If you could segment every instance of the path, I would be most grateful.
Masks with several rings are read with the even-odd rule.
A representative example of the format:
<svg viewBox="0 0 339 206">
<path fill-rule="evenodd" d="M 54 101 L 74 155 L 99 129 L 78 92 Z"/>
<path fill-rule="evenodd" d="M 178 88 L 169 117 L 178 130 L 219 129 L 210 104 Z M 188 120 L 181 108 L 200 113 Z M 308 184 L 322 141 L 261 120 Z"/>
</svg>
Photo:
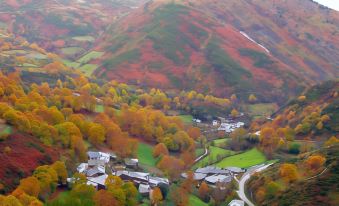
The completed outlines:
<svg viewBox="0 0 339 206">
<path fill-rule="evenodd" d="M 198 162 L 199 161 L 203 158 L 208 155 L 208 150 L 209 149 L 205 148 L 205 153 L 195 159 L 194 163 Z"/>
<path fill-rule="evenodd" d="M 247 172 L 243 175 L 239 181 L 236 179 L 239 183 L 239 191 L 237 191 L 239 198 L 243 200 L 248 206 L 254 206 L 254 204 L 246 197 L 245 190 L 245 185 L 246 183 L 250 178 L 253 174 L 264 170 L 273 164 L 274 163 L 269 163 L 271 164 L 255 166 L 251 168 L 249 168 Z"/>
</svg>

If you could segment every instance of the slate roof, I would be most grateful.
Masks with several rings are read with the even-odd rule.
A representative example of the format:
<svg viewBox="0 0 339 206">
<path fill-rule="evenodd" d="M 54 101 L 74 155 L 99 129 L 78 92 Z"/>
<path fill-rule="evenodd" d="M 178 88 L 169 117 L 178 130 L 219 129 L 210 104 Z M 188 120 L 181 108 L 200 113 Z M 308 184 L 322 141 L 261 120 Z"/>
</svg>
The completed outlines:
<svg viewBox="0 0 339 206">
<path fill-rule="evenodd" d="M 226 170 L 213 166 L 209 166 L 202 168 L 198 168 L 195 172 L 195 173 L 210 174 L 229 174 L 230 172 Z"/>
<path fill-rule="evenodd" d="M 237 167 L 227 167 L 226 169 L 232 172 L 233 173 L 238 173 L 245 172 L 245 170 L 241 168 Z"/>
<path fill-rule="evenodd" d="M 97 177 L 89 177 L 87 178 L 89 182 L 98 184 L 99 185 L 105 185 L 105 182 L 108 176 L 109 175 L 105 174 Z"/>
<path fill-rule="evenodd" d="M 193 179 L 195 180 L 199 180 L 197 181 L 202 180 L 207 176 L 207 174 L 201 173 L 200 173 L 194 173 L 193 175 Z M 183 173 L 180 175 L 184 178 L 187 178 L 188 177 L 187 173 Z"/>
<path fill-rule="evenodd" d="M 88 170 L 87 169 L 86 175 L 90 177 L 91 177 L 97 174 L 105 174 L 105 168 L 100 166 L 92 168 Z"/>
<path fill-rule="evenodd" d="M 87 152 L 89 159 L 98 159 L 100 157 L 100 153 L 98 152 L 89 151 Z"/>
<path fill-rule="evenodd" d="M 214 184 L 216 184 L 217 182 L 226 183 L 230 182 L 232 181 L 232 177 L 227 175 L 228 176 L 224 175 L 211 175 L 213 176 L 209 176 L 204 179 L 209 183 Z"/>
</svg>

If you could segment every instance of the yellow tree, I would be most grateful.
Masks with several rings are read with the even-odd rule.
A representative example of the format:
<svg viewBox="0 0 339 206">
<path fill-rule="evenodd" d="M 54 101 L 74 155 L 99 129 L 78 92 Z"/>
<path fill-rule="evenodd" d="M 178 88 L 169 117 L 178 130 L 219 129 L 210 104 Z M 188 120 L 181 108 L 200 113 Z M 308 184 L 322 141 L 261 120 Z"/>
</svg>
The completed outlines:
<svg viewBox="0 0 339 206">
<path fill-rule="evenodd" d="M 58 176 L 58 181 L 63 184 L 66 184 L 67 176 L 67 172 L 66 168 L 65 163 L 60 161 L 56 161 L 56 162 L 51 165 L 51 166 L 56 172 Z"/>
<path fill-rule="evenodd" d="M 163 197 L 161 191 L 158 187 L 155 187 L 152 192 L 151 198 L 152 202 L 152 204 L 156 206 L 161 203 L 161 202 L 163 199 Z"/>
<path fill-rule="evenodd" d="M 298 178 L 298 173 L 297 168 L 294 164 L 290 164 L 286 163 L 280 166 L 279 171 L 280 176 L 284 179 L 284 181 L 288 182 L 292 182 L 297 180 Z"/>
<path fill-rule="evenodd" d="M 28 177 L 24 179 L 20 180 L 20 184 L 19 184 L 18 188 L 22 190 L 29 195 L 36 197 L 38 197 L 38 196 L 40 192 L 40 186 L 39 181 L 36 177 L 32 176 L 33 177 Z"/>
<path fill-rule="evenodd" d="M 307 158 L 306 163 L 308 167 L 309 168 L 313 170 L 317 170 L 317 169 L 321 168 L 326 161 L 326 158 L 322 156 L 318 155 L 313 155 Z"/>
<path fill-rule="evenodd" d="M 92 123 L 90 124 L 89 133 L 89 141 L 94 144 L 96 145 L 101 144 L 104 142 L 106 133 L 105 128 L 101 125 L 96 123 Z"/>
</svg>

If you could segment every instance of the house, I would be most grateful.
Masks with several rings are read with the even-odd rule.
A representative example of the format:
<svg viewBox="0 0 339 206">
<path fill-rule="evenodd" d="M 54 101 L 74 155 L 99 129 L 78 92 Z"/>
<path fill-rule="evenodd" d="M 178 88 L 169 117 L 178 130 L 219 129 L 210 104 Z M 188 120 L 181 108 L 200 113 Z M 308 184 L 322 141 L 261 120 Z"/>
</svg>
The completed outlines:
<svg viewBox="0 0 339 206">
<path fill-rule="evenodd" d="M 105 182 L 108 176 L 107 174 L 103 174 L 103 175 L 95 177 L 88 177 L 87 180 L 88 180 L 87 183 L 88 185 L 92 185 L 95 186 L 96 184 L 96 189 L 98 190 L 107 188 L 105 186 Z"/>
<path fill-rule="evenodd" d="M 91 168 L 86 171 L 86 176 L 89 177 L 93 177 L 100 176 L 104 174 L 105 174 L 105 167 L 103 166 L 96 166 L 92 168 Z"/>
<path fill-rule="evenodd" d="M 226 170 L 213 166 L 208 166 L 203 168 L 199 168 L 194 172 L 196 173 L 200 173 L 208 175 L 221 174 L 229 175 L 231 173 L 227 170 Z"/>
<path fill-rule="evenodd" d="M 151 187 L 147 184 L 140 184 L 138 189 L 139 193 L 143 196 L 149 196 L 150 190 L 151 192 Z"/>
<path fill-rule="evenodd" d="M 148 184 L 149 180 L 149 173 L 136 172 L 126 171 L 128 170 L 125 170 L 121 171 L 117 171 L 115 174 L 115 175 L 120 177 L 122 180 L 127 181 L 131 181 L 135 183 L 137 185 L 142 184 L 140 183 Z"/>
<path fill-rule="evenodd" d="M 233 200 L 227 205 L 230 206 L 244 206 L 245 205 L 244 201 L 240 200 Z"/>
<path fill-rule="evenodd" d="M 237 167 L 227 167 L 226 170 L 230 171 L 232 173 L 241 173 L 245 172 L 245 169 L 244 169 Z"/>
<path fill-rule="evenodd" d="M 199 119 L 195 119 L 195 118 L 191 120 L 196 123 L 200 123 L 203 122 Z"/>
<path fill-rule="evenodd" d="M 215 185 L 217 183 L 228 183 L 232 181 L 232 177 L 229 175 L 211 175 L 213 176 L 209 176 L 205 178 L 205 181 L 208 183 Z"/>
<path fill-rule="evenodd" d="M 204 180 L 207 175 L 208 174 L 198 173 L 194 173 L 193 175 L 193 179 L 199 181 Z M 180 175 L 184 178 L 187 178 L 188 177 L 187 173 L 183 173 Z"/>
<path fill-rule="evenodd" d="M 77 168 L 78 173 L 82 173 L 85 172 L 88 168 L 88 163 L 81 163 Z"/>
<path fill-rule="evenodd" d="M 101 153 L 97 152 L 88 151 L 87 153 L 89 161 L 90 160 L 96 160 L 100 158 L 100 154 Z"/>
<path fill-rule="evenodd" d="M 88 165 L 89 167 L 100 166 L 104 166 L 105 165 L 105 161 L 104 160 L 96 159 L 89 159 L 88 161 Z"/>
<path fill-rule="evenodd" d="M 125 159 L 125 163 L 126 167 L 133 168 L 139 167 L 138 166 L 138 159 Z"/>
<path fill-rule="evenodd" d="M 213 126 L 217 126 L 218 125 L 218 121 L 217 120 L 213 120 L 212 123 Z"/>
<path fill-rule="evenodd" d="M 166 178 L 155 177 L 149 176 L 149 184 L 154 187 L 157 186 L 159 186 L 159 184 L 164 184 L 169 185 L 169 180 Z"/>
</svg>

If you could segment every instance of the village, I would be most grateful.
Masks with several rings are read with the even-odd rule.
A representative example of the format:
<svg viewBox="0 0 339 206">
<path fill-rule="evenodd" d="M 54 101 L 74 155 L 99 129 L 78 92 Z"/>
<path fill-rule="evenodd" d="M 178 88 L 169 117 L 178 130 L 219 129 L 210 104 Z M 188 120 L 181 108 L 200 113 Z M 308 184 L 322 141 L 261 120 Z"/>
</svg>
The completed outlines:
<svg viewBox="0 0 339 206">
<path fill-rule="evenodd" d="M 151 198 L 152 194 L 153 188 L 162 186 L 165 187 L 169 187 L 170 183 L 169 179 L 153 175 L 144 171 L 139 165 L 139 160 L 135 158 L 128 158 L 122 159 L 112 152 L 87 151 L 88 161 L 80 164 L 76 167 L 77 172 L 85 175 L 87 179 L 87 185 L 91 185 L 97 190 L 106 189 L 105 182 L 109 174 L 120 177 L 124 181 L 129 181 L 133 183 L 143 197 Z M 235 167 L 220 168 L 212 165 L 198 168 L 193 172 L 193 179 L 198 182 L 198 186 L 204 181 L 211 187 L 230 184 L 235 177 L 246 172 L 246 169 Z M 211 131 L 230 133 L 236 129 L 244 126 L 244 123 L 236 121 L 230 118 L 223 118 L 219 117 L 219 120 L 213 120 L 211 124 L 207 127 L 213 128 Z M 239 206 L 243 205 L 243 202 L 239 200 L 234 200 L 229 205 Z M 193 119 L 193 123 L 198 124 L 204 124 L 200 119 Z M 181 178 L 188 178 L 188 173 L 182 173 Z M 74 181 L 73 178 L 68 178 L 67 181 L 70 185 Z"/>
</svg>

